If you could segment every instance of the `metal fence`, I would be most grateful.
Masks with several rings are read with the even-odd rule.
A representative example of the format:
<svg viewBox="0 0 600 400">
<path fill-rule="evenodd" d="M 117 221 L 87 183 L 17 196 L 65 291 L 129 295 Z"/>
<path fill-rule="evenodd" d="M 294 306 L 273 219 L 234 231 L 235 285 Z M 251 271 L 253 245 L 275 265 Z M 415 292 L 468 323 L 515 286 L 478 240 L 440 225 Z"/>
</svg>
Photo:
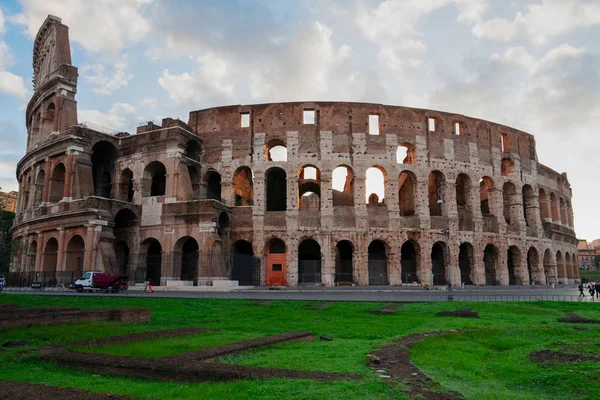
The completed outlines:
<svg viewBox="0 0 600 400">
<path fill-rule="evenodd" d="M 72 283 L 82 275 L 77 272 L 68 272 L 48 271 L 36 272 L 30 271 L 28 272 L 9 272 L 6 276 L 6 286 L 11 287 L 31 287 L 32 284 L 39 283 L 43 287 L 61 287 L 68 288 L 70 283 Z"/>
</svg>

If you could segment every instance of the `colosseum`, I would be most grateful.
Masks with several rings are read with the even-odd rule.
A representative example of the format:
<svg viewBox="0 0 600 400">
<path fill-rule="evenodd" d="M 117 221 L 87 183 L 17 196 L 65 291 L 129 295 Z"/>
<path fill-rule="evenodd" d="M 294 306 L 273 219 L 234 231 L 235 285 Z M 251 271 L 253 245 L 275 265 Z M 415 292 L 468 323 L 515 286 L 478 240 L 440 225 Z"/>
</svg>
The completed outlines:
<svg viewBox="0 0 600 400">
<path fill-rule="evenodd" d="M 64 284 L 85 271 L 97 270 L 128 274 L 132 283 L 150 279 L 157 285 L 171 286 L 324 285 L 442 285 L 446 284 L 509 285 L 571 283 L 578 278 L 571 192 L 568 177 L 538 162 L 534 136 L 503 125 L 446 112 L 376 104 L 341 102 L 306 102 L 224 106 L 192 111 L 187 122 L 170 118 L 138 127 L 135 134 L 108 131 L 78 121 L 76 95 L 78 71 L 71 63 L 68 29 L 58 17 L 49 16 L 38 31 L 33 50 L 34 92 L 26 110 L 27 150 L 16 170 L 21 194 L 12 233 L 17 250 L 12 261 L 11 277 L 23 283 Z"/>
</svg>

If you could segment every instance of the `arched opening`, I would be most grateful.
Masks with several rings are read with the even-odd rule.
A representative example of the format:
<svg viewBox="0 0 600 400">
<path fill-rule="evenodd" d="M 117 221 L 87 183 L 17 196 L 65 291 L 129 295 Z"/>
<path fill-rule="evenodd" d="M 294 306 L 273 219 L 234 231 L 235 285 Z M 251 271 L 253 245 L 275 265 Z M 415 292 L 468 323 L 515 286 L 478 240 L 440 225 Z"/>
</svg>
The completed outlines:
<svg viewBox="0 0 600 400">
<path fill-rule="evenodd" d="M 240 286 L 245 286 L 258 285 L 258 273 L 257 269 L 258 265 L 255 260 L 254 253 L 251 243 L 244 240 L 239 240 L 233 243 L 231 279 L 237 281 Z"/>
<path fill-rule="evenodd" d="M 221 201 L 221 175 L 217 171 L 211 170 L 206 173 L 203 177 L 202 182 L 202 197 L 206 199 L 212 199 L 216 200 Z"/>
<path fill-rule="evenodd" d="M 191 139 L 186 144 L 185 156 L 189 158 L 198 162 L 200 162 L 201 154 L 201 147 L 199 143 L 195 140 Z"/>
<path fill-rule="evenodd" d="M 459 220 L 459 230 L 463 231 L 465 230 L 472 231 L 474 227 L 473 224 L 473 217 L 471 199 L 471 180 L 468 175 L 460 173 L 456 180 L 456 201 Z"/>
<path fill-rule="evenodd" d="M 321 249 L 319 244 L 313 239 L 306 239 L 300 243 L 298 250 L 298 275 L 299 283 L 302 284 L 321 283 Z"/>
<path fill-rule="evenodd" d="M 130 252 L 129 247 L 126 241 L 122 240 L 115 241 L 114 247 L 116 258 L 117 271 L 121 274 L 129 275 L 130 256 Z"/>
<path fill-rule="evenodd" d="M 96 196 L 107 198 L 111 198 L 112 184 L 112 179 L 114 172 L 115 162 L 117 158 L 117 150 L 114 145 L 106 141 L 100 141 L 93 146 L 91 155 L 94 190 Z"/>
<path fill-rule="evenodd" d="M 283 161 L 283 162 L 287 161 L 287 148 L 284 143 L 280 140 L 273 140 L 268 143 L 265 147 L 265 161 Z"/>
<path fill-rule="evenodd" d="M 133 182 L 133 173 L 128 167 L 122 171 L 120 175 L 119 182 L 118 199 L 124 201 L 133 202 L 134 193 Z"/>
<path fill-rule="evenodd" d="M 447 258 L 445 253 L 447 250 L 447 245 L 443 242 L 439 241 L 433 244 L 431 255 L 432 265 L 433 285 L 445 285 L 447 282 L 447 270 L 446 272 L 447 264 Z"/>
<path fill-rule="evenodd" d="M 145 167 L 143 176 L 142 195 L 143 197 L 158 196 L 164 196 L 166 192 L 166 168 L 160 161 L 153 161 Z"/>
<path fill-rule="evenodd" d="M 492 244 L 488 244 L 484 250 L 484 257 L 483 257 L 485 272 L 485 285 L 496 285 L 498 281 L 497 276 L 498 267 L 499 253 L 498 249 Z"/>
<path fill-rule="evenodd" d="M 161 284 L 162 254 L 162 247 L 160 243 L 155 238 L 151 238 L 144 241 L 147 247 L 146 260 L 146 268 L 145 281 L 151 281 L 154 285 L 158 286 Z"/>
<path fill-rule="evenodd" d="M 85 243 L 82 237 L 78 235 L 74 235 L 70 240 L 67 246 L 65 266 L 65 270 L 67 273 L 71 273 L 73 279 L 75 279 L 83 274 L 83 263 L 85 247 Z"/>
<path fill-rule="evenodd" d="M 560 224 L 560 213 L 558 200 L 555 194 L 551 192 L 550 199 L 551 205 L 552 221 L 556 224 Z"/>
<path fill-rule="evenodd" d="M 374 166 L 367 169 L 366 174 L 366 200 L 367 204 L 374 204 L 383 203 L 385 196 L 386 174 L 383 168 L 378 166 Z"/>
<path fill-rule="evenodd" d="M 200 175 L 197 168 L 194 166 L 188 166 L 188 173 L 190 178 L 190 182 L 192 190 L 192 199 L 200 199 L 201 197 L 201 188 Z"/>
<path fill-rule="evenodd" d="M 501 175 L 504 176 L 510 176 L 514 175 L 515 170 L 514 161 L 509 158 L 505 158 L 501 160 Z"/>
<path fill-rule="evenodd" d="M 333 199 L 333 206 L 354 206 L 354 177 L 353 170 L 347 166 L 338 166 L 333 170 L 332 175 Z"/>
<path fill-rule="evenodd" d="M 399 193 L 399 205 L 400 215 L 405 217 L 412 216 L 416 214 L 415 200 L 416 184 L 417 181 L 414 173 L 409 171 L 404 171 L 400 173 L 398 181 Z"/>
<path fill-rule="evenodd" d="M 521 258 L 521 254 L 519 249 L 515 246 L 510 246 L 507 252 L 507 264 L 509 280 L 509 285 L 516 285 L 521 283 L 520 278 L 516 275 L 516 271 L 520 269 Z"/>
<path fill-rule="evenodd" d="M 373 240 L 368 247 L 368 263 L 369 285 L 373 286 L 380 285 L 388 285 L 387 262 L 387 251 L 386 246 L 381 240 Z"/>
<path fill-rule="evenodd" d="M 31 188 L 31 176 L 28 176 L 26 186 L 24 192 L 24 199 L 22 207 L 22 210 L 28 210 L 29 208 L 29 204 Z"/>
<path fill-rule="evenodd" d="M 409 144 L 400 144 L 397 149 L 396 154 L 396 159 L 398 164 L 416 164 L 416 152 L 415 147 Z"/>
<path fill-rule="evenodd" d="M 566 202 L 567 220 L 568 226 L 572 228 L 574 227 L 573 216 L 573 210 L 571 204 L 569 200 L 566 200 Z"/>
<path fill-rule="evenodd" d="M 541 217 L 542 222 L 546 222 L 552 220 L 550 208 L 550 202 L 546 193 L 543 189 L 540 189 L 539 192 L 540 218 Z"/>
<path fill-rule="evenodd" d="M 234 193 L 235 201 L 236 206 L 253 206 L 253 174 L 251 169 L 247 167 L 241 167 L 236 170 L 233 176 L 232 188 Z"/>
<path fill-rule="evenodd" d="M 530 247 L 527 254 L 527 265 L 529 281 L 529 284 L 539 283 L 540 284 L 544 284 L 539 277 L 540 270 L 539 265 L 539 256 L 537 251 L 534 247 Z"/>
<path fill-rule="evenodd" d="M 138 221 L 136 216 L 134 212 L 128 208 L 124 208 L 119 211 L 115 216 L 114 221 L 114 232 L 116 236 L 120 230 L 130 228 L 138 225 Z"/>
<path fill-rule="evenodd" d="M 42 168 L 38 173 L 35 181 L 34 198 L 34 206 L 37 207 L 42 203 L 42 198 L 43 190 L 45 179 L 45 172 Z"/>
<path fill-rule="evenodd" d="M 321 194 L 320 181 L 320 172 L 315 166 L 305 166 L 300 169 L 298 175 L 298 205 L 300 210 L 307 211 L 320 211 L 320 198 Z"/>
<path fill-rule="evenodd" d="M 287 177 L 286 173 L 283 169 L 276 167 L 267 170 L 265 174 L 266 182 L 266 211 L 286 211 L 287 191 Z"/>
<path fill-rule="evenodd" d="M 566 283 L 570 282 L 568 281 L 572 279 L 573 279 L 573 266 L 571 262 L 571 258 L 569 252 L 565 253 L 565 266 L 567 281 Z"/>
<path fill-rule="evenodd" d="M 439 200 L 444 200 L 444 194 L 445 178 L 443 174 L 439 171 L 432 171 L 428 176 L 428 195 L 430 216 L 442 216 L 442 204 Z"/>
<path fill-rule="evenodd" d="M 230 220 L 229 216 L 226 212 L 222 212 L 220 213 L 218 223 L 219 223 L 218 232 L 219 236 L 221 237 L 222 241 L 226 241 L 227 238 L 231 229 Z"/>
<path fill-rule="evenodd" d="M 473 285 L 472 276 L 472 270 L 474 262 L 474 251 L 473 246 L 469 243 L 464 243 L 460 244 L 459 251 L 459 266 L 461 277 L 461 282 L 467 285 Z"/>
<path fill-rule="evenodd" d="M 516 203 L 515 198 L 516 190 L 514 184 L 510 182 L 506 182 L 503 186 L 503 215 L 506 223 L 510 226 L 516 227 L 518 222 L 517 216 L 515 210 Z"/>
<path fill-rule="evenodd" d="M 335 283 L 353 283 L 353 246 L 351 242 L 347 240 L 340 240 L 336 245 L 335 274 Z"/>
<path fill-rule="evenodd" d="M 56 271 L 57 267 L 58 243 L 57 239 L 53 237 L 46 242 L 46 244 L 43 255 L 42 266 L 42 271 L 46 273 L 53 273 Z M 50 275 L 47 275 L 47 279 L 50 278 Z"/>
<path fill-rule="evenodd" d="M 193 237 L 185 237 L 179 240 L 182 241 L 180 255 L 180 263 L 181 267 L 180 278 L 183 281 L 193 281 L 193 286 L 197 286 L 198 276 L 199 247 L 198 243 Z"/>
<path fill-rule="evenodd" d="M 562 284 L 567 283 L 567 276 L 565 264 L 563 258 L 561 251 L 557 251 L 556 255 L 557 271 L 557 277 L 558 283 Z"/>
<path fill-rule="evenodd" d="M 37 241 L 33 240 L 30 244 L 27 250 L 27 255 L 25 269 L 27 271 L 33 271 L 35 268 L 37 253 L 37 245 L 38 247 Z"/>
<path fill-rule="evenodd" d="M 44 133 L 49 133 L 55 131 L 54 127 L 55 125 L 56 107 L 53 101 L 48 106 L 45 113 L 43 123 L 43 128 L 42 128 Z"/>
<path fill-rule="evenodd" d="M 286 245 L 281 239 L 272 239 L 267 243 L 266 250 L 266 284 L 269 286 L 286 286 Z"/>
<path fill-rule="evenodd" d="M 568 226 L 567 216 L 566 211 L 566 205 L 564 200 L 562 197 L 559 199 L 560 215 L 560 224 L 564 226 Z"/>
<path fill-rule="evenodd" d="M 49 203 L 54 203 L 59 202 L 63 198 L 64 194 L 64 190 L 66 170 L 64 164 L 60 163 L 54 168 L 50 183 Z"/>
<path fill-rule="evenodd" d="M 553 262 L 552 255 L 551 251 L 547 248 L 544 253 L 544 261 L 543 259 L 544 267 L 544 272 L 546 279 L 546 284 L 551 284 L 556 282 L 556 278 L 555 267 Z"/>
<path fill-rule="evenodd" d="M 401 250 L 401 266 L 402 274 L 401 278 L 403 283 L 419 283 L 419 278 L 417 273 L 419 266 L 420 258 L 420 254 L 419 245 L 413 240 L 408 240 L 403 243 Z"/>
<path fill-rule="evenodd" d="M 523 212 L 526 224 L 529 227 L 535 228 L 537 225 L 535 217 L 534 209 L 537 208 L 535 202 L 535 198 L 533 190 L 530 185 L 524 185 L 522 189 L 522 198 Z"/>
<path fill-rule="evenodd" d="M 493 180 L 489 177 L 483 177 L 480 182 L 480 205 L 482 216 L 486 216 L 495 215 L 493 206 L 492 205 L 492 191 L 494 188 L 494 184 Z"/>
</svg>

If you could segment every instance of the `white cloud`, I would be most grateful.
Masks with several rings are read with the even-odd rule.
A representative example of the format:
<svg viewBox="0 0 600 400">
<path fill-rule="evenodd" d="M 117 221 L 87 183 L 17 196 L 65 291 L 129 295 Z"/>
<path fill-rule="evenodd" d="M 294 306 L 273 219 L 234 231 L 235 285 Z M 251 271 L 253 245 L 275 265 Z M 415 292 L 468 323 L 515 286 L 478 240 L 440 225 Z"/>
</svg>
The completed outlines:
<svg viewBox="0 0 600 400">
<path fill-rule="evenodd" d="M 0 70 L 4 69 L 12 65 L 13 61 L 13 57 L 8 46 L 6 42 L 0 40 Z"/>
<path fill-rule="evenodd" d="M 550 50 L 541 58 L 537 60 L 522 46 L 508 48 L 503 54 L 494 53 L 488 58 L 492 61 L 497 61 L 507 65 L 523 68 L 529 70 L 532 75 L 541 75 L 546 72 L 550 71 L 559 64 L 569 59 L 579 58 L 585 54 L 585 49 L 574 47 L 568 44 L 563 44 Z"/>
<path fill-rule="evenodd" d="M 97 110 L 78 110 L 78 118 L 82 123 L 86 122 L 95 124 L 114 130 L 122 130 L 134 124 L 135 119 L 133 115 L 136 111 L 135 107 L 126 103 L 114 103 L 107 113 Z"/>
<path fill-rule="evenodd" d="M 108 111 L 112 114 L 133 114 L 137 111 L 136 107 L 126 103 L 121 103 L 117 102 L 112 105 L 110 111 Z"/>
<path fill-rule="evenodd" d="M 22 77 L 7 71 L 0 71 L 0 92 L 3 92 L 9 95 L 23 99 L 27 98 L 28 90 Z"/>
<path fill-rule="evenodd" d="M 97 94 L 109 95 L 123 87 L 128 85 L 129 81 L 135 76 L 128 69 L 128 59 L 127 55 L 124 55 L 109 68 L 102 64 L 83 65 L 80 70 L 84 81 L 97 85 L 93 90 Z"/>
<path fill-rule="evenodd" d="M 495 53 L 491 54 L 489 58 L 491 60 L 500 62 L 504 64 L 518 67 L 522 68 L 527 69 L 531 68 L 536 62 L 533 56 L 522 46 L 516 47 L 510 47 L 503 54 Z"/>
<path fill-rule="evenodd" d="M 0 9 L 0 34 L 6 33 L 4 32 L 6 31 L 5 24 L 5 18 L 3 14 L 2 9 Z"/>
<path fill-rule="evenodd" d="M 527 37 L 529 41 L 537 45 L 544 45 L 554 38 L 580 28 L 589 27 L 600 23 L 600 3 L 596 1 L 592 2 L 584 0 L 542 0 L 538 3 L 527 5 L 524 11 L 518 11 L 512 20 L 497 17 L 484 21 L 478 21 L 472 28 L 473 34 L 480 38 L 501 41 L 512 41 L 522 36 Z"/>
<path fill-rule="evenodd" d="M 25 26 L 30 37 L 34 37 L 48 14 L 52 14 L 61 17 L 64 23 L 69 26 L 71 40 L 80 44 L 89 51 L 117 51 L 131 43 L 137 42 L 144 38 L 151 30 L 151 22 L 143 14 L 144 7 L 152 1 L 128 0 L 96 0 L 92 1 L 70 0 L 21 0 L 23 11 L 15 17 L 15 21 Z"/>
<path fill-rule="evenodd" d="M 158 100 L 156 98 L 152 97 L 146 97 L 144 98 L 143 98 L 140 104 L 142 105 L 140 106 L 146 107 L 151 109 L 155 109 L 156 108 L 158 104 Z"/>
</svg>

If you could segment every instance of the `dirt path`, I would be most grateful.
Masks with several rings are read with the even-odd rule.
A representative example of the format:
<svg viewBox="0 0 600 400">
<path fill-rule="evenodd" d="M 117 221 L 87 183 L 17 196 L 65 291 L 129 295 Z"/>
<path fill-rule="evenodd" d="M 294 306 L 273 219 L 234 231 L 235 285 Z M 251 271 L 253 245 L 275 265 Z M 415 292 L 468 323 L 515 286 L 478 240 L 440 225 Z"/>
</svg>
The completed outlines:
<svg viewBox="0 0 600 400">
<path fill-rule="evenodd" d="M 50 386 L 20 382 L 15 382 L 0 380 L 0 399 L 21 400 L 32 400 L 30 399 L 42 400 L 131 400 L 135 398 L 127 396 L 93 392 L 70 388 L 61 388 Z"/>
</svg>

